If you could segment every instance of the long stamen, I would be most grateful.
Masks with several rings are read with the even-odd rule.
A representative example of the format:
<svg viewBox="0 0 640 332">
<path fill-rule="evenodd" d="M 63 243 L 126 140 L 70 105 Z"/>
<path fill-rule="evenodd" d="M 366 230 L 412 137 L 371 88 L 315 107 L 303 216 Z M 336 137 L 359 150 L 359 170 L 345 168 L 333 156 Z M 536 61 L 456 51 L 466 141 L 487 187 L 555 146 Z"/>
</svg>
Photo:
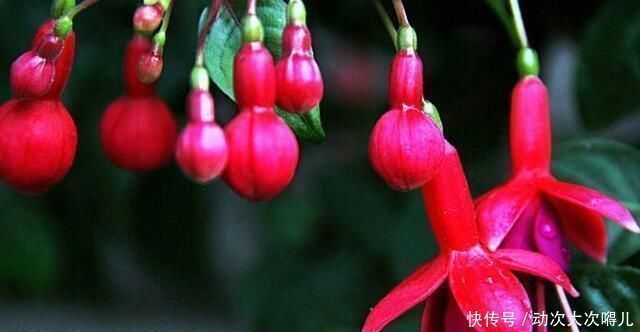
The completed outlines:
<svg viewBox="0 0 640 332">
<path fill-rule="evenodd" d="M 573 311 L 571 307 L 565 292 L 563 288 L 559 285 L 555 285 L 556 291 L 558 295 L 561 305 L 566 316 L 570 326 L 569 326 L 572 332 L 580 332 L 579 328 L 577 327 L 577 323 L 573 314 Z"/>
</svg>

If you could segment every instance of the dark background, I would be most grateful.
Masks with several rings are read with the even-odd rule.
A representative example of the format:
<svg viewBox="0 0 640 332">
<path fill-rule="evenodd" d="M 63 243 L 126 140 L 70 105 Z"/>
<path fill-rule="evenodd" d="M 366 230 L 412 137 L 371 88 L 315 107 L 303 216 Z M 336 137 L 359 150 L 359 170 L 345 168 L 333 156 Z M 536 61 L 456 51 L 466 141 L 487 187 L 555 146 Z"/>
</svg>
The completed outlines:
<svg viewBox="0 0 640 332">
<path fill-rule="evenodd" d="M 131 34 L 131 17 L 137 1 L 105 0 L 76 17 L 77 57 L 64 100 L 79 128 L 79 147 L 73 168 L 62 183 L 37 198 L 22 196 L 0 183 L 0 320 L 5 330 L 110 330 L 121 327 L 136 330 L 294 331 L 358 331 L 370 307 L 417 266 L 435 255 L 437 249 L 428 226 L 419 192 L 400 193 L 390 190 L 368 166 L 366 140 L 376 120 L 386 109 L 387 70 L 395 51 L 371 1 L 306 1 L 316 54 L 325 77 L 326 95 L 322 109 L 327 139 L 322 145 L 303 144 L 300 167 L 290 188 L 273 202 L 256 204 L 238 198 L 220 180 L 204 187 L 190 183 L 174 165 L 147 174 L 133 175 L 114 167 L 103 156 L 98 141 L 98 122 L 107 104 L 122 93 L 121 64 L 123 46 Z M 633 1 L 523 0 L 521 5 L 531 45 L 541 53 L 542 75 L 550 90 L 556 139 L 594 136 L 613 138 L 635 145 L 640 144 L 640 93 L 640 6 Z M 513 46 L 499 21 L 484 1 L 412 1 L 406 1 L 409 17 L 419 34 L 419 49 L 428 66 L 433 102 L 439 107 L 448 139 L 459 148 L 474 194 L 480 194 L 506 178 L 508 157 L 506 146 L 509 94 L 516 81 Z M 158 92 L 168 103 L 182 124 L 188 74 L 193 61 L 197 18 L 207 1 L 177 1 L 168 34 L 164 72 Z M 0 77 L 7 77 L 11 62 L 27 48 L 37 27 L 48 15 L 49 1 L 0 1 Z M 235 114 L 234 105 L 217 92 L 218 116 L 224 124 Z M 417 311 L 394 324 L 395 331 L 416 331 Z M 4 101 L 10 97 L 8 80 L 0 80 L 0 95 Z"/>
</svg>

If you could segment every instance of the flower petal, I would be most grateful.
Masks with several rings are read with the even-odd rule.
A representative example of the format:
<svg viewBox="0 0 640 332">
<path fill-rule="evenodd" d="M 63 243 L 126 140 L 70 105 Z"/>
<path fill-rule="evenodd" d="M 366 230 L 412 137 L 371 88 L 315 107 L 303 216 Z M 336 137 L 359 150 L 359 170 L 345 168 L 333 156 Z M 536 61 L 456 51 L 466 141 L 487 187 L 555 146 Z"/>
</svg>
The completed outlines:
<svg viewBox="0 0 640 332">
<path fill-rule="evenodd" d="M 557 212 L 561 222 L 564 233 L 573 245 L 595 260 L 603 264 L 606 262 L 607 254 L 607 234 L 605 225 L 603 220 L 599 213 L 594 212 L 581 206 L 557 199 L 549 200 Z"/>
<path fill-rule="evenodd" d="M 518 218 L 523 212 L 534 197 L 536 192 L 535 188 L 527 184 L 519 182 L 511 182 L 499 187 L 484 195 L 478 200 L 477 209 L 477 218 L 480 240 L 492 251 L 498 248 L 498 247 Z"/>
<path fill-rule="evenodd" d="M 550 281 L 561 286 L 574 297 L 579 296 L 579 292 L 573 287 L 569 278 L 558 264 L 552 259 L 542 254 L 524 250 L 512 249 L 501 249 L 496 251 L 492 256 L 509 269 L 530 274 Z"/>
<path fill-rule="evenodd" d="M 541 189 L 550 197 L 565 201 L 585 208 L 598 213 L 612 220 L 631 232 L 640 233 L 640 229 L 629 210 L 625 208 L 622 204 L 610 198 L 595 190 L 587 188 L 582 186 L 554 180 L 546 180 L 540 182 Z"/>
<path fill-rule="evenodd" d="M 469 325 L 479 331 L 490 331 L 494 332 L 501 331 L 532 331 L 531 320 L 532 308 L 526 291 L 515 275 L 501 264 L 497 264 L 487 251 L 478 245 L 468 251 L 452 251 L 451 256 L 449 283 L 451 291 L 461 311 L 469 319 Z M 487 315 L 496 315 L 503 318 L 504 313 L 513 314 L 514 320 L 513 324 L 498 318 L 494 325 L 481 321 L 478 327 L 478 323 L 472 316 L 478 315 L 483 318 Z"/>
<path fill-rule="evenodd" d="M 371 311 L 365 322 L 362 332 L 378 332 L 395 319 L 429 297 L 445 280 L 447 276 L 447 259 L 443 256 L 439 256 L 421 267 L 397 286 L 378 303 Z"/>
<path fill-rule="evenodd" d="M 443 322 L 447 298 L 450 297 L 450 293 L 446 287 L 440 287 L 439 289 L 426 299 L 424 310 L 422 315 L 421 332 L 439 332 L 444 330 Z"/>
<path fill-rule="evenodd" d="M 535 243 L 536 252 L 539 252 L 554 260 L 564 271 L 568 271 L 571 255 L 560 222 L 559 218 L 554 212 L 549 204 L 545 201 L 539 208 L 532 227 L 533 239 Z"/>
</svg>

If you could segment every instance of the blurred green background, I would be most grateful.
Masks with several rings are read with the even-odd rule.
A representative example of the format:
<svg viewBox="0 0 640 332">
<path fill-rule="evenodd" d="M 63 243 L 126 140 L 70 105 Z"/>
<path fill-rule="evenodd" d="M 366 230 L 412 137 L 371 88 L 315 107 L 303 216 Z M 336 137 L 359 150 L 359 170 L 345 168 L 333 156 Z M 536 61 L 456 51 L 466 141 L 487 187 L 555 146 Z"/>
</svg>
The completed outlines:
<svg viewBox="0 0 640 332">
<path fill-rule="evenodd" d="M 98 122 L 107 104 L 122 93 L 121 61 L 124 44 L 131 35 L 131 16 L 138 2 L 129 0 L 105 0 L 77 17 L 75 27 L 78 40 L 76 62 L 64 99 L 79 128 L 79 147 L 73 168 L 62 183 L 38 197 L 21 196 L 0 183 L 0 320 L 4 330 L 110 330 L 119 329 L 165 331 L 358 331 L 370 307 L 416 267 L 438 252 L 425 216 L 419 192 L 400 193 L 390 190 L 375 174 L 366 160 L 368 135 L 378 117 L 386 110 L 387 70 L 395 50 L 370 0 L 306 1 L 316 54 L 325 78 L 326 96 L 321 108 L 328 140 L 320 145 L 303 144 L 300 167 L 290 188 L 273 202 L 256 204 L 238 198 L 220 180 L 204 187 L 190 183 L 174 165 L 149 174 L 133 175 L 112 166 L 102 154 L 98 140 Z M 638 1 L 521 0 L 521 4 L 531 43 L 541 53 L 542 77 L 549 85 L 553 110 L 554 134 L 558 141 L 584 137 L 612 138 L 637 147 L 640 143 L 640 35 L 640 5 Z M 513 46 L 498 20 L 483 1 L 407 0 L 406 4 L 410 19 L 419 33 L 419 48 L 428 68 L 432 99 L 440 111 L 448 139 L 458 147 L 476 196 L 508 177 L 507 130 L 510 91 L 516 81 Z M 194 56 L 196 23 L 206 0 L 177 1 L 168 35 L 164 73 L 158 89 L 182 124 L 188 75 Z M 37 27 L 48 17 L 49 1 L 0 1 L 0 77 L 7 77 L 11 62 L 27 48 Z M 219 117 L 224 124 L 236 113 L 233 104 L 218 92 L 216 96 Z M 414 312 L 393 324 L 392 331 L 416 331 L 419 312 Z M 0 81 L 0 98 L 10 98 L 7 79 Z M 638 267 L 640 259 L 637 253 L 623 262 Z"/>
</svg>

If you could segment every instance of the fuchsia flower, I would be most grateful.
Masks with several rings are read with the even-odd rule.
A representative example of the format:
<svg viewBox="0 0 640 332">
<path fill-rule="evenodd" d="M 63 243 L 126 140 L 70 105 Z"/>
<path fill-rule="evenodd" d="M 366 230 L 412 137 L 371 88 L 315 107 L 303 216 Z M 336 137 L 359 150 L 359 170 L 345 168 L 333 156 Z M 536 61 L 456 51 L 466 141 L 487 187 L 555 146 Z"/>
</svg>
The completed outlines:
<svg viewBox="0 0 640 332">
<path fill-rule="evenodd" d="M 546 88 L 539 78 L 532 76 L 526 76 L 518 83 L 513 92 L 511 111 L 511 127 L 510 140 L 513 175 L 507 183 L 489 192 L 477 200 L 478 220 L 480 239 L 491 250 L 501 247 L 513 247 L 529 249 L 541 252 L 554 259 L 566 269 L 569 261 L 568 249 L 564 243 L 564 237 L 590 257 L 602 263 L 606 262 L 607 238 L 603 217 L 610 219 L 630 231 L 636 233 L 640 231 L 631 213 L 620 203 L 592 189 L 556 180 L 550 172 L 551 152 L 551 140 L 548 97 Z"/>
<path fill-rule="evenodd" d="M 526 290 L 511 270 L 532 274 L 548 280 L 561 286 L 574 296 L 579 295 L 559 265 L 544 255 L 524 250 L 513 249 L 490 252 L 479 241 L 474 208 L 462 166 L 455 148 L 446 143 L 445 154 L 441 169 L 423 188 L 424 200 L 435 237 L 442 251 L 435 259 L 422 266 L 394 289 L 373 308 L 364 325 L 362 332 L 379 332 L 389 323 L 419 303 L 426 302 L 423 326 L 423 331 L 444 331 L 446 326 L 449 331 L 460 331 L 460 315 L 445 315 L 439 309 L 447 308 L 437 303 L 445 299 L 453 309 L 458 308 L 465 316 L 471 313 L 485 314 L 510 312 L 514 314 L 514 325 L 501 319 L 493 326 L 475 326 L 476 331 L 531 331 L 531 306 Z M 465 322 L 465 328 L 469 327 L 469 322 Z"/>
</svg>

